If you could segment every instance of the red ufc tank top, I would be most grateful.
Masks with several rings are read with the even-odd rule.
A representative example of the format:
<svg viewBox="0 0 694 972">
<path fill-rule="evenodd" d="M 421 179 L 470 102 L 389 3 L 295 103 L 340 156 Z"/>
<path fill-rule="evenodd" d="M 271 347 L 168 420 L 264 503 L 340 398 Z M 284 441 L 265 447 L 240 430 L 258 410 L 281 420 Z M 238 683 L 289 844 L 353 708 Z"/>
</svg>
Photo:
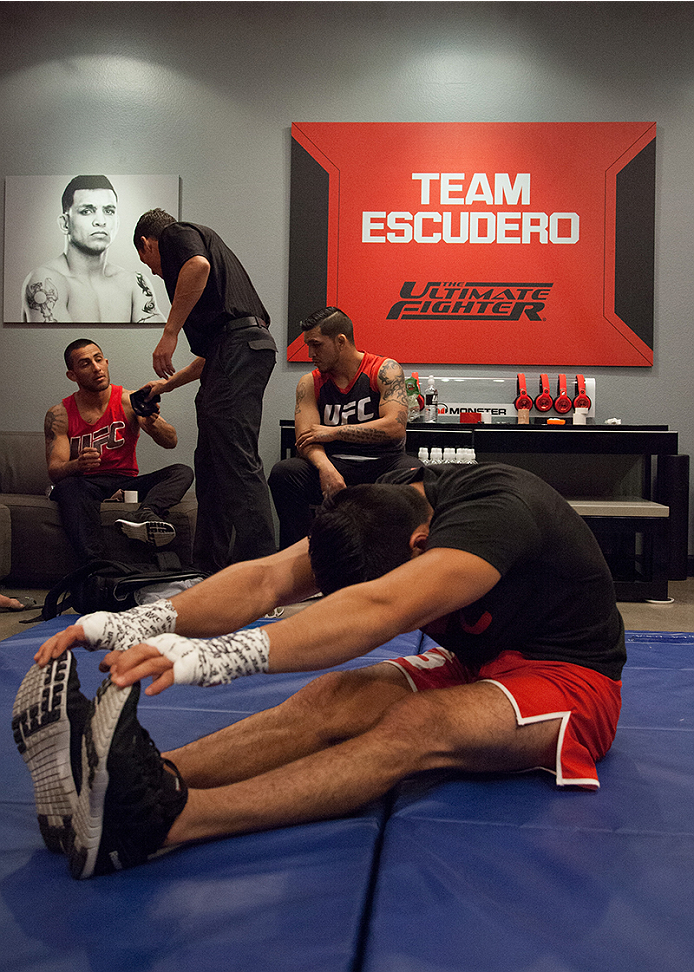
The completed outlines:
<svg viewBox="0 0 694 972">
<path fill-rule="evenodd" d="M 105 413 L 93 424 L 86 423 L 79 412 L 74 394 L 62 400 L 68 414 L 68 435 L 70 442 L 70 459 L 76 459 L 83 449 L 91 447 L 99 450 L 101 455 L 101 464 L 91 475 L 114 473 L 126 476 L 138 476 L 138 467 L 136 457 L 136 447 L 139 431 L 133 432 L 128 423 L 122 405 L 123 386 L 111 385 L 111 394 Z"/>
</svg>

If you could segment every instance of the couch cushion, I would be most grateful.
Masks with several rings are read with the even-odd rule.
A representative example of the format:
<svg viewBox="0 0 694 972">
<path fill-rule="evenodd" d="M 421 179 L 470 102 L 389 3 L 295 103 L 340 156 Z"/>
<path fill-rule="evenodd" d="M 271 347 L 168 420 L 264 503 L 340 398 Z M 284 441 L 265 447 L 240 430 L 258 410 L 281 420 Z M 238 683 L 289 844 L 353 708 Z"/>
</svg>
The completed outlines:
<svg viewBox="0 0 694 972">
<path fill-rule="evenodd" d="M 11 521 L 11 562 L 7 567 L 14 585 L 49 587 L 80 565 L 63 528 L 58 505 L 46 496 L 50 482 L 46 469 L 44 433 L 33 432 L 0 432 L 0 503 L 9 509 Z M 101 508 L 101 520 L 106 539 L 108 559 L 130 562 L 147 561 L 153 549 L 124 536 L 115 522 L 124 512 L 136 509 L 136 505 L 105 502 Z M 194 493 L 188 492 L 179 505 L 170 509 L 169 518 L 177 530 L 176 539 L 164 549 L 177 553 L 183 566 L 191 565 L 197 506 Z M 0 550 L 0 572 L 4 562 Z"/>
<path fill-rule="evenodd" d="M 1 494 L 0 502 L 10 510 L 12 545 L 10 578 L 15 585 L 30 587 L 50 587 L 81 564 L 63 528 L 58 505 L 46 497 L 23 494 Z M 136 504 L 106 502 L 101 504 L 101 520 L 107 547 L 107 559 L 138 563 L 147 561 L 155 548 L 127 538 L 114 523 L 124 512 L 136 509 Z M 188 493 L 181 502 L 170 510 L 168 518 L 176 528 L 177 535 L 174 541 L 161 550 L 175 552 L 184 566 L 191 565 L 197 506 L 193 493 Z"/>
<path fill-rule="evenodd" d="M 21 493 L 44 496 L 50 483 L 46 467 L 44 434 L 40 432 L 0 432 L 0 493 Z"/>
<path fill-rule="evenodd" d="M 0 504 L 0 580 L 4 579 L 10 572 L 11 564 L 11 559 L 10 555 L 11 547 L 11 527 L 10 512 L 7 506 Z"/>
</svg>

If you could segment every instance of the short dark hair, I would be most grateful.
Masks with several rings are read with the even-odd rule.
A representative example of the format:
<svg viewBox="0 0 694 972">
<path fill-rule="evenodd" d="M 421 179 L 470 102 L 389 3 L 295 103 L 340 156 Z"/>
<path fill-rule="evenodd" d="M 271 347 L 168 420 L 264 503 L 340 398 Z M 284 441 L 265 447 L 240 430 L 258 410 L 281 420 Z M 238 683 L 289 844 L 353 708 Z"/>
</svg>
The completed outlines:
<svg viewBox="0 0 694 972">
<path fill-rule="evenodd" d="M 317 311 L 300 322 L 300 327 L 303 333 L 319 326 L 322 334 L 334 340 L 340 334 L 344 334 L 353 345 L 354 343 L 354 333 L 353 322 L 343 311 L 336 307 L 330 306 Z"/>
<path fill-rule="evenodd" d="M 61 202 L 62 208 L 62 213 L 66 213 L 70 208 L 74 200 L 74 195 L 77 190 L 83 189 L 87 190 L 104 189 L 112 191 L 118 200 L 115 189 L 108 178 L 103 175 L 80 175 L 72 179 L 68 184 L 63 193 Z"/>
<path fill-rule="evenodd" d="M 64 359 L 68 370 L 72 370 L 72 358 L 73 352 L 89 345 L 95 345 L 103 355 L 103 352 L 99 345 L 94 341 L 90 339 L 81 338 L 73 341 L 65 348 L 64 355 Z"/>
<path fill-rule="evenodd" d="M 362 484 L 344 488 L 326 500 L 316 514 L 309 539 L 309 555 L 316 583 L 325 595 L 344 587 L 378 578 L 411 559 L 410 539 L 414 530 L 428 519 L 430 508 L 424 496 L 410 485 L 384 484 Z"/>
<path fill-rule="evenodd" d="M 155 208 L 144 213 L 139 219 L 134 231 L 133 240 L 135 246 L 138 251 L 140 250 L 140 241 L 143 237 L 158 240 L 163 230 L 169 225 L 178 221 L 163 209 Z"/>
</svg>

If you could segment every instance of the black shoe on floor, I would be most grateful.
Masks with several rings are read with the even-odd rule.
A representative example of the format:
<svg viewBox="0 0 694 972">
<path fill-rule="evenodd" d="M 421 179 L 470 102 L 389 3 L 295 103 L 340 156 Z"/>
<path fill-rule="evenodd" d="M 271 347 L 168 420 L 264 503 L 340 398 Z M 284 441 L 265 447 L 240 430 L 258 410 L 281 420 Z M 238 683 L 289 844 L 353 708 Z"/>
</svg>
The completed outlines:
<svg viewBox="0 0 694 972">
<path fill-rule="evenodd" d="M 73 821 L 74 840 L 69 855 L 70 872 L 77 879 L 111 873 L 144 863 L 160 849 L 173 823 L 184 807 L 187 799 L 187 789 L 173 763 L 163 759 L 148 734 L 137 721 L 137 704 L 140 692 L 139 683 L 123 689 L 117 687 L 107 678 L 100 687 L 94 700 L 91 719 L 84 732 L 82 769 L 84 782 Z"/>
<path fill-rule="evenodd" d="M 120 526 L 124 534 L 130 538 L 157 546 L 163 546 L 173 541 L 176 536 L 176 531 L 172 524 L 164 520 L 150 509 L 144 508 L 116 520 L 116 525 Z"/>
<path fill-rule="evenodd" d="M 72 652 L 67 651 L 44 668 L 33 664 L 22 682 L 13 705 L 12 728 L 15 742 L 32 776 L 39 827 L 46 846 L 54 853 L 66 852 L 71 840 L 71 821 L 77 805 L 81 772 L 81 739 L 91 708 L 91 703 L 80 691 L 80 685 Z"/>
</svg>

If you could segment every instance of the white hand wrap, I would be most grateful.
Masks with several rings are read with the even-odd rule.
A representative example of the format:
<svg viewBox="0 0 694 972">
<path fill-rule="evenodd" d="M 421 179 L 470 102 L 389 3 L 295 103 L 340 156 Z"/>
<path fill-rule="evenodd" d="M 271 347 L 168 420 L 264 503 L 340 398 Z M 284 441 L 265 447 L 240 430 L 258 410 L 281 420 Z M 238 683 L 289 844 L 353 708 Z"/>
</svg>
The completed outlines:
<svg viewBox="0 0 694 972">
<path fill-rule="evenodd" d="M 97 612 L 83 616 L 78 623 L 83 627 L 88 649 L 126 650 L 132 646 L 142 642 L 150 635 L 175 631 L 177 613 L 171 601 L 163 599 L 153 603 L 136 607 L 121 613 Z"/>
<path fill-rule="evenodd" d="M 190 639 L 174 634 L 162 634 L 146 639 L 146 643 L 157 648 L 164 657 L 173 662 L 174 680 L 176 684 L 195 684 L 201 686 L 209 686 L 227 683 L 242 676 L 268 672 L 269 638 L 264 629 L 252 629 L 212 639 Z"/>
</svg>

